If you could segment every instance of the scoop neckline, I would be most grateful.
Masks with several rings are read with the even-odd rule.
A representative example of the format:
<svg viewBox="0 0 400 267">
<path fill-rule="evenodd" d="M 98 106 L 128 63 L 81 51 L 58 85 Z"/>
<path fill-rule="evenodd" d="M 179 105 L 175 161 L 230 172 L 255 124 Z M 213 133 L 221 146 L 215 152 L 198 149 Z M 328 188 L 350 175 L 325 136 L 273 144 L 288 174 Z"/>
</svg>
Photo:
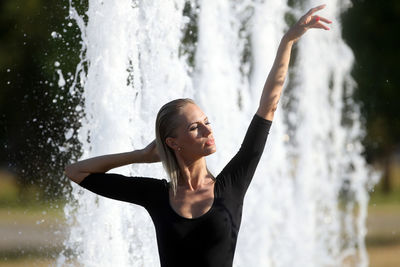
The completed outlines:
<svg viewBox="0 0 400 267">
<path fill-rule="evenodd" d="M 176 211 L 174 209 L 171 204 L 170 200 L 169 191 L 170 187 L 170 183 L 168 181 L 167 184 L 166 189 L 168 206 L 171 211 L 178 217 L 185 220 L 192 221 L 201 219 L 205 217 L 212 212 L 213 209 L 215 204 L 215 200 L 216 190 L 217 180 L 215 180 L 213 191 L 214 196 L 213 197 L 213 201 L 211 207 L 203 214 L 199 216 L 192 218 L 188 218 L 181 215 Z"/>
</svg>

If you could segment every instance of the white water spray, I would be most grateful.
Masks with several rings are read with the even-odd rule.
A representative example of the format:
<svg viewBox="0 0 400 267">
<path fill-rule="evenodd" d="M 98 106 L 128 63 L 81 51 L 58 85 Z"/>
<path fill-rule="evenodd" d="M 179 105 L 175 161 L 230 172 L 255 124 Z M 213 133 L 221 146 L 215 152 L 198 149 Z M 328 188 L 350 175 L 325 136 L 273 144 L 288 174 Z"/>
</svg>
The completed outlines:
<svg viewBox="0 0 400 267">
<path fill-rule="evenodd" d="M 318 2 L 305 0 L 302 7 L 290 7 L 278 0 L 254 1 L 249 0 L 233 1 L 174 1 L 90 0 L 87 24 L 71 3 L 70 14 L 82 31 L 82 61 L 77 68 L 76 82 L 81 82 L 84 88 L 86 118 L 80 133 L 84 151 L 83 158 L 142 148 L 154 139 L 154 123 L 157 111 L 167 101 L 182 97 L 194 98 L 211 120 L 218 152 L 207 159 L 209 166 L 216 176 L 238 149 L 251 118 L 257 108 L 263 85 L 273 62 L 280 39 L 287 28 L 284 18 L 289 13 L 298 17 Z M 358 139 L 361 133 L 356 105 L 348 100 L 354 86 L 350 74 L 354 56 L 341 37 L 340 13 L 348 7 L 342 5 L 350 1 L 328 0 L 326 9 L 319 13 L 335 21 L 330 32 L 311 30 L 297 43 L 295 62 L 288 76 L 280 107 L 277 111 L 265 151 L 245 200 L 243 218 L 234 261 L 235 266 L 319 266 L 367 266 L 368 262 L 364 244 L 368 178 L 365 162 L 360 155 L 362 148 Z M 78 263 L 84 266 L 159 266 L 155 234 L 151 220 L 144 209 L 133 205 L 103 198 L 74 186 L 73 197 L 65 212 L 70 224 L 70 235 L 65 244 L 66 250 L 58 259 L 58 266 Z M 132 166 L 111 170 L 120 174 L 166 178 L 160 163 Z M 343 126 L 343 109 L 351 104 L 352 113 L 346 112 L 346 121 L 351 122 Z"/>
</svg>

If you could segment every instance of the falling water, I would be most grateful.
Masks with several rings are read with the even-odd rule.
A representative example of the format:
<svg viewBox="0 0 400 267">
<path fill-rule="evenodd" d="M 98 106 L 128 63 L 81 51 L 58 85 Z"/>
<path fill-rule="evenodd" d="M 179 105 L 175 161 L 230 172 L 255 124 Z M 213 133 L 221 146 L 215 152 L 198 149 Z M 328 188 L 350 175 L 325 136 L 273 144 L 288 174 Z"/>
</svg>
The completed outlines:
<svg viewBox="0 0 400 267">
<path fill-rule="evenodd" d="M 121 0 L 90 0 L 87 12 L 79 15 L 71 2 L 70 15 L 80 28 L 82 35 L 82 62 L 77 66 L 76 79 L 84 88 L 86 118 L 80 131 L 80 139 L 83 145 L 83 158 L 105 154 L 123 152 L 142 148 L 155 138 L 154 123 L 157 111 L 167 101 L 182 97 L 192 97 L 211 119 L 218 152 L 206 159 L 210 168 L 216 175 L 237 151 L 249 122 L 257 107 L 263 84 L 272 65 L 280 39 L 288 27 L 285 19 L 298 18 L 311 7 L 321 3 L 313 1 L 302 1 L 302 5 L 290 6 L 280 0 L 196 1 L 173 0 L 143 1 Z M 364 244 L 366 211 L 368 199 L 367 188 L 373 181 L 360 154 L 362 149 L 359 140 L 362 134 L 357 105 L 350 100 L 354 84 L 350 72 L 354 60 L 352 52 L 342 39 L 340 14 L 349 7 L 350 1 L 326 0 L 327 7 L 320 14 L 334 21 L 330 31 L 310 30 L 295 47 L 290 71 L 264 154 L 245 199 L 243 218 L 234 261 L 235 266 L 295 266 L 368 266 L 368 261 Z M 84 266 L 159 266 L 155 232 L 150 218 L 143 208 L 97 196 L 74 185 L 73 198 L 64 210 L 70 225 L 70 235 L 65 244 L 65 251 L 58 259 L 58 266 L 79 263 Z M 119 168 L 111 171 L 127 175 L 167 178 L 160 164 L 143 164 Z"/>
</svg>

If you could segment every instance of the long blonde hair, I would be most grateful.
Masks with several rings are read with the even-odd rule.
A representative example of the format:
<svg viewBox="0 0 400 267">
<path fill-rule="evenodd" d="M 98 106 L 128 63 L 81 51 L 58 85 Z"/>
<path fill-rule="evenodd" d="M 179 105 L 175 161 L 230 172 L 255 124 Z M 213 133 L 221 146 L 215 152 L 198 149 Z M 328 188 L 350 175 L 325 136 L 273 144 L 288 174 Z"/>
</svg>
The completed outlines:
<svg viewBox="0 0 400 267">
<path fill-rule="evenodd" d="M 166 171 L 170 179 L 174 195 L 176 195 L 178 180 L 181 179 L 181 174 L 179 166 L 173 149 L 169 147 L 166 143 L 166 137 L 176 137 L 176 129 L 181 125 L 177 118 L 180 112 L 183 107 L 188 104 L 195 104 L 194 100 L 187 98 L 182 98 L 171 101 L 162 106 L 157 115 L 155 127 L 156 133 L 156 144 L 158 152 L 164 168 Z"/>
</svg>

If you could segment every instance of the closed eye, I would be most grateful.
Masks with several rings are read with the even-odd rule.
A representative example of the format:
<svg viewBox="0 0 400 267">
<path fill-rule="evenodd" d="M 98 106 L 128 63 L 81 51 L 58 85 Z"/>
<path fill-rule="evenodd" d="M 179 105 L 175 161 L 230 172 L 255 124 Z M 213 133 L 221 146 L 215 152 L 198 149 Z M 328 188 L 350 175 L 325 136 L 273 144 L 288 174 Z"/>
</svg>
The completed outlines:
<svg viewBox="0 0 400 267">
<path fill-rule="evenodd" d="M 199 128 L 198 125 L 194 125 L 188 129 L 191 131 L 195 130 Z M 208 121 L 204 123 L 206 124 L 204 125 L 208 125 L 212 124 Z"/>
</svg>

